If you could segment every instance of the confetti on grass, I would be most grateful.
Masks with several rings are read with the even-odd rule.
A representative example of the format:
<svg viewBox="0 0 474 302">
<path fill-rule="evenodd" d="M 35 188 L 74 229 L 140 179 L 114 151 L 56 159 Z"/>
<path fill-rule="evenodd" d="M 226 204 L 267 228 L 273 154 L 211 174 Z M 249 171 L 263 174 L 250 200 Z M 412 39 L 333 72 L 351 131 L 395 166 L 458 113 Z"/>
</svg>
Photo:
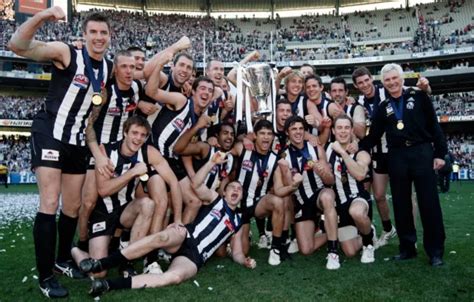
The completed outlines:
<svg viewBox="0 0 474 302">
<path fill-rule="evenodd" d="M 197 280 L 195 280 L 193 281 L 196 286 L 199 287 L 200 287 L 199 282 L 198 284 Z"/>
<path fill-rule="evenodd" d="M 22 280 L 22 283 L 25 283 L 28 279 L 27 275 L 26 277 L 25 275 Z"/>
<path fill-rule="evenodd" d="M 25 194 L 2 194 L 2 199 L 0 202 L 0 226 L 5 227 L 10 227 L 14 223 L 29 221 L 33 221 L 37 211 L 38 207 L 38 194 L 33 193 Z M 17 227 L 16 234 L 18 237 L 23 235 L 22 231 L 19 231 L 22 227 L 20 223 Z M 1 236 L 5 236 L 2 232 Z"/>
</svg>

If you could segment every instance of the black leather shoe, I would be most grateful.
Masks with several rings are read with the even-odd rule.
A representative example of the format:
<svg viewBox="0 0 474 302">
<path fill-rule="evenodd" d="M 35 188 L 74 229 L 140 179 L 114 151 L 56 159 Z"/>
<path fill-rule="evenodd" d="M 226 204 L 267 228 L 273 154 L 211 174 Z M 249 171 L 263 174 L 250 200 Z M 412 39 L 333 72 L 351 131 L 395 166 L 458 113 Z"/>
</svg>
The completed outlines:
<svg viewBox="0 0 474 302">
<path fill-rule="evenodd" d="M 79 264 L 79 266 L 80 270 L 84 273 L 88 273 L 92 272 L 93 273 L 97 273 L 103 271 L 102 265 L 100 261 L 101 260 L 91 259 L 93 258 L 89 258 L 82 260 Z"/>
<path fill-rule="evenodd" d="M 403 252 L 399 254 L 392 257 L 392 260 L 399 261 L 401 261 L 416 258 L 417 254 L 415 253 L 411 253 Z"/>
<path fill-rule="evenodd" d="M 442 266 L 444 263 L 441 257 L 437 256 L 435 256 L 430 259 L 430 265 L 434 267 Z"/>
</svg>

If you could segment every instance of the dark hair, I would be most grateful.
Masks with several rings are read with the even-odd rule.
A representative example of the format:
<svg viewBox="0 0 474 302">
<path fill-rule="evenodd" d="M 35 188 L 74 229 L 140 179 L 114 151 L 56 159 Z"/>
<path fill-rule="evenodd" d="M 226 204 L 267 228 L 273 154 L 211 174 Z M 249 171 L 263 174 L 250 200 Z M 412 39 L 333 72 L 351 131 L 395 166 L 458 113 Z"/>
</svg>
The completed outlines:
<svg viewBox="0 0 474 302">
<path fill-rule="evenodd" d="M 278 106 L 283 104 L 288 105 L 292 106 L 290 105 L 292 105 L 290 101 L 289 103 L 289 100 L 285 98 L 281 99 L 276 102 L 275 108 L 278 108 Z"/>
<path fill-rule="evenodd" d="M 303 126 L 306 131 L 308 127 L 306 120 L 299 116 L 294 115 L 290 117 L 285 121 L 284 129 L 286 133 L 287 132 L 289 128 L 293 125 L 297 123 L 302 123 Z"/>
<path fill-rule="evenodd" d="M 339 120 L 349 120 L 350 122 L 351 128 L 353 128 L 353 120 L 347 115 L 343 113 L 343 114 L 338 115 L 334 120 L 332 124 L 332 127 L 335 128 L 336 122 Z"/>
<path fill-rule="evenodd" d="M 114 66 L 118 63 L 117 60 L 118 62 L 118 57 L 123 56 L 128 57 L 132 57 L 132 55 L 130 51 L 126 50 L 121 50 L 117 52 L 116 51 L 116 55 L 115 53 L 113 64 L 114 62 Z"/>
<path fill-rule="evenodd" d="M 241 185 L 240 181 L 236 180 L 232 180 L 232 181 L 227 182 L 225 186 L 224 185 L 224 190 L 225 192 L 229 184 L 234 183 L 238 183 L 242 188 L 242 183 Z"/>
<path fill-rule="evenodd" d="M 195 91 L 198 86 L 200 82 L 207 82 L 212 84 L 214 90 L 215 86 L 211 79 L 206 76 L 198 76 L 200 77 L 196 78 L 194 82 L 193 81 L 192 90 L 194 90 Z"/>
<path fill-rule="evenodd" d="M 305 85 L 306 85 L 308 81 L 312 79 L 316 80 L 319 84 L 321 86 L 323 86 L 323 83 L 321 77 L 317 75 L 310 75 L 305 78 Z"/>
<path fill-rule="evenodd" d="M 332 89 L 332 84 L 343 84 L 344 88 L 345 91 L 349 90 L 348 89 L 346 81 L 345 82 L 344 78 L 340 77 L 336 77 L 334 78 L 333 78 L 330 85 L 330 89 Z"/>
<path fill-rule="evenodd" d="M 354 85 L 356 84 L 356 80 L 357 78 L 362 76 L 367 75 L 370 77 L 372 77 L 372 75 L 368 69 L 365 67 L 364 66 L 356 68 L 352 74 L 352 80 Z"/>
<path fill-rule="evenodd" d="M 124 122 L 123 129 L 123 133 L 127 133 L 131 127 L 133 125 L 134 125 L 145 128 L 147 132 L 147 137 L 151 132 L 151 127 L 149 123 L 146 118 L 145 118 L 141 116 L 135 115 L 130 117 Z"/>
<path fill-rule="evenodd" d="M 139 51 L 145 53 L 145 51 L 141 48 L 137 46 L 131 46 L 126 49 L 126 50 L 130 52 Z"/>
<path fill-rule="evenodd" d="M 268 129 L 272 131 L 273 134 L 273 126 L 271 122 L 267 120 L 260 120 L 255 124 L 254 129 L 254 133 L 256 133 L 261 130 L 264 129 Z"/>
<path fill-rule="evenodd" d="M 305 63 L 300 67 L 300 71 L 302 67 L 310 67 L 312 69 L 313 73 L 313 75 L 316 74 L 316 68 L 310 64 L 309 63 Z"/>
<path fill-rule="evenodd" d="M 173 65 L 176 65 L 180 58 L 183 57 L 192 61 L 192 66 L 194 69 L 194 60 L 192 56 L 189 53 L 185 52 L 181 52 L 177 54 L 176 54 L 173 61 Z"/>
<path fill-rule="evenodd" d="M 212 62 L 214 61 L 218 62 L 222 62 L 222 61 L 216 58 L 211 58 L 206 64 L 206 70 L 209 70 L 210 67 Z"/>
<path fill-rule="evenodd" d="M 86 32 L 87 25 L 89 21 L 101 22 L 106 23 L 107 26 L 110 34 L 111 30 L 110 22 L 106 15 L 102 13 L 98 12 L 94 12 L 90 14 L 86 16 L 87 17 L 83 20 L 82 27 L 83 32 Z"/>
<path fill-rule="evenodd" d="M 232 128 L 234 135 L 234 139 L 235 137 L 235 132 L 234 125 L 228 122 L 221 122 L 216 125 L 215 126 L 215 134 L 218 135 L 222 130 L 222 128 L 227 127 L 228 127 Z"/>
</svg>

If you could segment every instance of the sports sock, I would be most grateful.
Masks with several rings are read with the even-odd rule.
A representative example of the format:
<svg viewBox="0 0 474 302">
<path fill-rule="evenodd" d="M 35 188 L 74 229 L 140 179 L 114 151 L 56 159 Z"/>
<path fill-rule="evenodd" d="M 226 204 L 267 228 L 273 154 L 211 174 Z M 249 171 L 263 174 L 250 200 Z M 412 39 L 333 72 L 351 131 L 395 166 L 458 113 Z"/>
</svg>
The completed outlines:
<svg viewBox="0 0 474 302">
<path fill-rule="evenodd" d="M 106 270 L 119 265 L 122 263 L 127 262 L 128 260 L 121 252 L 117 250 L 117 251 L 114 252 L 107 257 L 100 259 L 100 263 L 101 263 L 103 269 Z"/>
<path fill-rule="evenodd" d="M 363 243 L 363 246 L 373 245 L 373 229 L 371 228 L 369 233 L 367 234 L 361 234 Z"/>
<path fill-rule="evenodd" d="M 390 219 L 387 220 L 384 220 L 382 221 L 383 229 L 385 232 L 390 232 L 392 228 L 392 224 Z"/>
<path fill-rule="evenodd" d="M 295 224 L 293 223 L 290 224 L 291 234 L 291 240 L 296 239 L 296 231 Z"/>
<path fill-rule="evenodd" d="M 46 214 L 38 212 L 35 219 L 33 230 L 33 234 L 35 246 L 36 264 L 39 275 L 39 280 L 42 281 L 48 278 L 53 274 L 52 270 L 54 266 L 55 251 L 56 243 L 56 219 L 55 215 Z"/>
<path fill-rule="evenodd" d="M 272 232 L 273 230 L 272 220 L 272 216 L 269 216 L 267 220 L 266 227 L 266 231 L 268 232 Z"/>
<path fill-rule="evenodd" d="M 282 237 L 278 237 L 273 235 L 272 238 L 272 242 L 271 247 L 272 249 L 276 249 L 280 250 L 280 249 L 282 245 Z"/>
<path fill-rule="evenodd" d="M 158 254 L 157 250 L 153 250 L 146 255 L 145 256 L 146 265 L 148 265 L 158 260 Z"/>
<path fill-rule="evenodd" d="M 110 254 L 114 251 L 118 250 L 120 245 L 120 237 L 113 236 L 109 244 L 109 254 Z"/>
<path fill-rule="evenodd" d="M 88 252 L 89 248 L 88 250 L 88 240 L 78 240 L 76 245 L 77 245 L 78 248 L 83 251 Z"/>
<path fill-rule="evenodd" d="M 106 280 L 109 286 L 110 291 L 111 290 L 126 289 L 130 289 L 132 286 L 132 278 L 130 277 L 125 278 L 121 277 L 121 278 L 112 279 L 108 279 Z"/>
<path fill-rule="evenodd" d="M 329 253 L 333 253 L 338 254 L 338 241 L 336 240 L 328 240 L 327 243 L 327 252 Z"/>
<path fill-rule="evenodd" d="M 130 230 L 126 229 L 125 229 L 121 231 L 123 232 L 122 233 L 120 237 L 121 241 L 126 242 L 130 241 Z"/>
<path fill-rule="evenodd" d="M 259 235 L 260 238 L 263 235 L 265 235 L 265 218 L 255 218 L 256 223 Z"/>
<path fill-rule="evenodd" d="M 58 244 L 58 249 L 57 262 L 61 263 L 72 259 L 71 253 L 71 249 L 76 229 L 78 218 L 73 218 L 66 215 L 61 211 L 58 222 L 58 233 L 59 237 Z"/>
<path fill-rule="evenodd" d="M 285 244 L 288 238 L 289 234 L 289 230 L 283 230 L 282 233 L 281 238 L 282 238 L 281 240 L 283 244 Z"/>
</svg>

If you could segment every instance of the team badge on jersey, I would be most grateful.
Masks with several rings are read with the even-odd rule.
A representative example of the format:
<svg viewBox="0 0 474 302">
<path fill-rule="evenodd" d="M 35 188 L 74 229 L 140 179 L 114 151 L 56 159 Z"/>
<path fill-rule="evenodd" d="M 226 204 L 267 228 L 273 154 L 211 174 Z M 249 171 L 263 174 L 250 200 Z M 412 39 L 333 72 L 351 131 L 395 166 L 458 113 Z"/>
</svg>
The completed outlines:
<svg viewBox="0 0 474 302">
<path fill-rule="evenodd" d="M 387 117 L 388 116 L 389 116 L 393 114 L 393 112 L 394 114 L 393 109 L 389 103 L 386 108 Z"/>
<path fill-rule="evenodd" d="M 175 119 L 172 124 L 174 128 L 180 131 L 182 131 L 183 130 L 185 125 L 183 120 L 181 119 Z"/>
<path fill-rule="evenodd" d="M 79 74 L 75 76 L 72 83 L 77 87 L 81 89 L 87 89 L 87 88 L 89 84 L 89 80 L 86 75 L 81 74 Z"/>
<path fill-rule="evenodd" d="M 410 97 L 407 102 L 406 107 L 407 109 L 412 110 L 414 107 L 414 99 L 411 97 Z"/>
<path fill-rule="evenodd" d="M 249 160 L 244 160 L 242 164 L 242 168 L 247 171 L 252 171 L 253 169 L 253 162 Z"/>
<path fill-rule="evenodd" d="M 107 115 L 114 116 L 120 116 L 122 111 L 121 110 L 119 107 L 110 107 L 112 108 L 108 108 L 107 113 Z"/>
</svg>

